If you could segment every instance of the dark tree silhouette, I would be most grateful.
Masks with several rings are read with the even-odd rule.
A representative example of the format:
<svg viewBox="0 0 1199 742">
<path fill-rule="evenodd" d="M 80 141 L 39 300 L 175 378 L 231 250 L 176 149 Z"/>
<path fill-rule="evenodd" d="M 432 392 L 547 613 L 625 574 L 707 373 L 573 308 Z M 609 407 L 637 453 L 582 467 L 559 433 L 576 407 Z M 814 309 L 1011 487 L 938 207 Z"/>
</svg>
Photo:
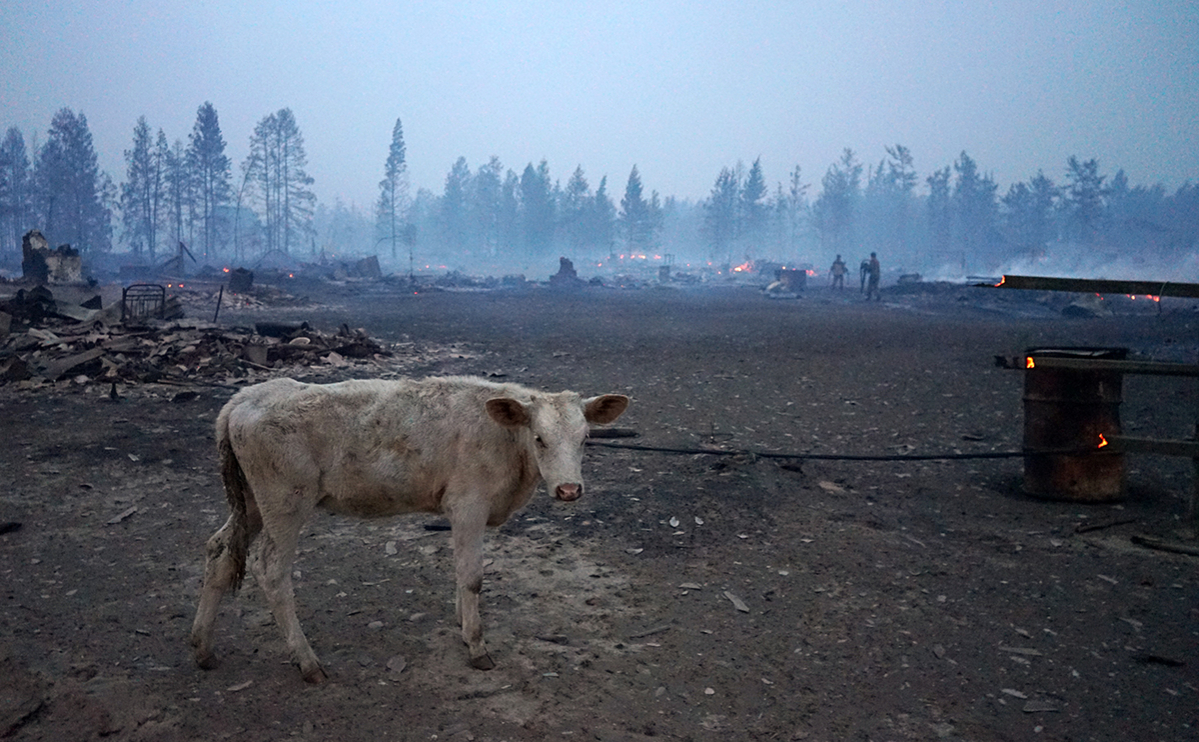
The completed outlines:
<svg viewBox="0 0 1199 742">
<path fill-rule="evenodd" d="M 187 151 L 188 178 L 194 195 L 194 202 L 200 233 L 199 247 L 204 256 L 215 256 L 221 240 L 221 228 L 219 213 L 229 203 L 232 192 L 231 181 L 231 163 L 225 152 L 226 145 L 222 135 L 216 110 L 211 102 L 206 102 L 199 107 Z"/>
<path fill-rule="evenodd" d="M 404 141 L 401 120 L 397 118 L 393 127 L 392 136 L 388 156 L 385 162 L 384 177 L 379 183 L 379 197 L 376 207 L 376 230 L 380 242 L 387 241 L 391 246 L 391 253 L 393 260 L 397 258 L 397 244 L 402 241 L 405 234 L 405 212 L 408 196 L 408 183 L 406 157 L 406 147 Z"/>
<path fill-rule="evenodd" d="M 39 152 L 35 174 L 39 206 L 38 210 L 47 238 L 54 242 L 67 242 L 82 252 L 110 250 L 111 246 L 111 202 L 113 186 L 110 179 L 100 171 L 90 131 L 83 113 L 77 115 L 68 108 L 63 108 L 53 116 L 46 143 Z"/>
<path fill-rule="evenodd" d="M 0 252 L 19 251 L 23 234 L 34 226 L 32 217 L 33 195 L 33 175 L 24 139 L 19 129 L 13 127 L 8 129 L 0 148 Z"/>
</svg>

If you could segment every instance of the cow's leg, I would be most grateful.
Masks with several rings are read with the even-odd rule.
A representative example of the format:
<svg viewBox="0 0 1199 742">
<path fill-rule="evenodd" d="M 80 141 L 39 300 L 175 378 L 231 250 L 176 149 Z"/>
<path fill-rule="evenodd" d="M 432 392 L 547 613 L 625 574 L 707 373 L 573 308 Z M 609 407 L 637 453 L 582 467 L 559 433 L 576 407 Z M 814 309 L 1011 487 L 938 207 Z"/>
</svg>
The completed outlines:
<svg viewBox="0 0 1199 742">
<path fill-rule="evenodd" d="M 263 590 L 273 615 L 282 632 L 293 657 L 298 664 L 305 681 L 312 683 L 324 682 L 327 676 L 304 634 L 297 617 L 292 578 L 292 568 L 300 530 L 306 520 L 307 513 L 292 511 L 282 518 L 268 518 L 256 557 L 252 562 L 252 568 L 256 579 Z"/>
<path fill-rule="evenodd" d="M 218 664 L 213 651 L 212 633 L 220 601 L 226 592 L 233 588 L 244 565 L 238 565 L 229 542 L 236 528 L 236 514 L 231 514 L 226 523 L 207 540 L 205 574 L 190 639 L 196 664 L 203 669 L 214 669 Z M 247 519 L 247 541 L 252 541 L 261 529 L 261 523 L 256 508 L 250 508 Z"/>
<path fill-rule="evenodd" d="M 461 626 L 462 636 L 469 649 L 470 664 L 477 669 L 488 670 L 495 666 L 485 647 L 479 607 L 483 576 L 483 542 L 487 515 L 483 507 L 466 507 L 453 508 L 449 516 L 452 529 L 452 539 L 456 569 L 456 613 Z"/>
</svg>

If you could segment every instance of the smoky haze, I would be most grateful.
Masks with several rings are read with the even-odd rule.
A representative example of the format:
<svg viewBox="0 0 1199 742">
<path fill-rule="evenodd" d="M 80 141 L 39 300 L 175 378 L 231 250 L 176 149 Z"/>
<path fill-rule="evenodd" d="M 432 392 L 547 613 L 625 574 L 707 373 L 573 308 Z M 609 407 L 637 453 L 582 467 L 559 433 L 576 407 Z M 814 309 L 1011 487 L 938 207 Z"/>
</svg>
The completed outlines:
<svg viewBox="0 0 1199 742">
<path fill-rule="evenodd" d="M 733 266 L 749 260 L 811 265 L 822 273 L 838 252 L 852 265 L 877 250 L 887 269 L 944 277 L 1010 272 L 1195 280 L 1199 110 L 1199 9 L 1192 3 L 838 3 L 611 3 L 581 7 L 545 2 L 448 4 L 356 3 L 348 9 L 317 3 L 216 3 L 172 8 L 139 0 L 125 4 L 15 1 L 0 7 L 0 127 L 21 137 L 0 151 L 5 163 L 27 157 L 29 186 L 19 205 L 6 189 L 0 247 L 9 265 L 25 228 L 42 228 L 50 239 L 161 261 L 181 237 L 208 263 L 253 262 L 272 250 L 299 261 L 378 254 L 388 270 L 442 271 L 517 273 L 543 279 L 566 254 L 585 275 L 672 258 L 676 265 Z M 228 180 L 213 206 L 194 192 L 162 196 L 155 209 L 127 194 L 142 178 L 131 165 L 139 117 L 144 117 L 153 146 L 160 130 L 194 183 L 193 141 L 205 103 L 215 111 Z M 94 216 L 83 226 L 52 212 L 55 163 L 42 150 L 47 144 L 76 143 L 86 131 L 95 160 Z M 270 190 L 263 133 L 286 130 L 303 149 L 299 198 L 281 214 Z M 378 207 L 397 118 L 405 153 L 390 225 L 382 225 Z M 635 166 L 640 195 L 629 198 Z M 605 178 L 609 213 L 597 191 Z"/>
</svg>

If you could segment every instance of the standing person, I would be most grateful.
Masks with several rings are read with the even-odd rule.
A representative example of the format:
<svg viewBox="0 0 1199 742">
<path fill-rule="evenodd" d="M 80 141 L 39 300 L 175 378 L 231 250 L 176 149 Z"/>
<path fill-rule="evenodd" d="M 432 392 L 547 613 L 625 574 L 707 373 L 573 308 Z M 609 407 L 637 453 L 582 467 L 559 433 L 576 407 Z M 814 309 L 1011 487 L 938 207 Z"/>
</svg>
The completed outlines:
<svg viewBox="0 0 1199 742">
<path fill-rule="evenodd" d="M 833 288 L 844 288 L 844 280 L 847 273 L 847 268 L 839 253 L 830 269 L 830 273 L 832 281 Z"/>
<path fill-rule="evenodd" d="M 859 270 L 860 278 L 860 293 L 864 293 L 869 272 L 870 262 L 869 258 L 865 258 L 861 261 Z"/>
<path fill-rule="evenodd" d="M 879 285 L 881 276 L 881 266 L 878 260 L 875 252 L 871 252 L 868 267 L 868 276 L 866 292 L 866 299 L 869 300 L 873 296 L 877 300 L 881 301 L 881 294 L 879 289 Z"/>
</svg>

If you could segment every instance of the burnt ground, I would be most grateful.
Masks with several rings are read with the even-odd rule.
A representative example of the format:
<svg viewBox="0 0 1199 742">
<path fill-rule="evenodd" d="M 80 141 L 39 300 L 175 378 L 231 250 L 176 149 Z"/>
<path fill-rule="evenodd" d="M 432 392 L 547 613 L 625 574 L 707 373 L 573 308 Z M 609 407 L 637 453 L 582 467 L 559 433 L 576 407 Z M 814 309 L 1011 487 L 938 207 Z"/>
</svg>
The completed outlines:
<svg viewBox="0 0 1199 742">
<path fill-rule="evenodd" d="M 449 541 L 432 518 L 361 522 L 320 515 L 305 532 L 295 570 L 300 619 L 331 680 L 318 687 L 303 684 L 252 580 L 223 606 L 216 634 L 222 666 L 206 673 L 193 667 L 187 644 L 207 537 L 226 517 L 210 427 L 231 389 L 200 386 L 198 398 L 176 403 L 178 386 L 130 385 L 114 403 L 104 387 L 61 383 L 49 389 L 0 388 L 6 443 L 0 451 L 0 518 L 23 526 L 0 536 L 0 732 L 19 740 L 649 740 L 1179 740 L 1199 738 L 1199 558 L 1136 547 L 1131 535 L 1183 538 L 1192 474 L 1190 461 L 1150 456 L 1128 457 L 1126 500 L 1102 505 L 1036 500 L 1022 494 L 1020 458 L 796 462 L 760 457 L 589 448 L 587 496 L 567 506 L 543 495 L 488 539 L 484 616 L 496 670 L 471 670 L 455 627 Z M 311 288 L 315 308 L 226 312 L 223 323 L 302 319 L 331 331 L 346 322 L 398 346 L 391 366 L 298 370 L 305 380 L 392 374 L 489 374 L 547 389 L 626 393 L 635 401 L 618 425 L 638 430 L 641 445 L 833 454 L 921 454 L 1019 451 L 1023 374 L 994 367 L 993 356 L 1040 345 L 1128 346 L 1137 357 L 1192 361 L 1199 346 L 1199 316 L 1182 300 L 1099 319 L 1064 319 L 1053 299 L 983 289 L 941 288 L 862 303 L 856 293 L 815 289 L 799 300 L 771 302 L 750 288 L 410 293 L 378 284 Z M 1128 377 L 1121 411 L 1127 433 L 1177 438 L 1189 434 L 1198 402 L 1191 381 Z"/>
</svg>

